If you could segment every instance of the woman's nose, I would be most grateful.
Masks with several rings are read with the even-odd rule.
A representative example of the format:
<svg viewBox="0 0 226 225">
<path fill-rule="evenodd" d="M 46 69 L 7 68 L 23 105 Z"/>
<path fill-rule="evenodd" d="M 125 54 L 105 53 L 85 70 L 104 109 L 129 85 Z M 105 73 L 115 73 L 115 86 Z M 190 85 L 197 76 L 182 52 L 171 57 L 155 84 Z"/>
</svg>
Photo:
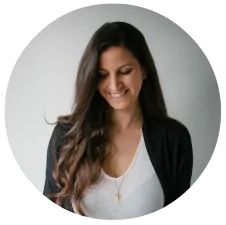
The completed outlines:
<svg viewBox="0 0 226 225">
<path fill-rule="evenodd" d="M 120 87 L 121 86 L 121 82 L 119 78 L 118 79 L 117 75 L 110 75 L 109 78 L 109 89 L 112 91 L 117 91 Z"/>
</svg>

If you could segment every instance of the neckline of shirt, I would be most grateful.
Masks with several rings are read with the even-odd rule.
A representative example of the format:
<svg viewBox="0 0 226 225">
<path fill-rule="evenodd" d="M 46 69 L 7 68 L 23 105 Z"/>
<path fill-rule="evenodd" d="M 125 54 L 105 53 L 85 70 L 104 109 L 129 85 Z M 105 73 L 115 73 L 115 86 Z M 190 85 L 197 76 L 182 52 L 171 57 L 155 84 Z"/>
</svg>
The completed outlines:
<svg viewBox="0 0 226 225">
<path fill-rule="evenodd" d="M 132 168 L 134 163 L 135 163 L 136 158 L 138 157 L 138 153 L 140 152 L 141 145 L 143 142 L 143 133 L 142 131 L 138 146 L 136 150 L 136 152 L 130 164 L 127 169 L 121 176 L 117 177 L 113 177 L 109 175 L 105 172 L 103 168 L 101 169 L 101 173 L 106 179 L 111 180 L 120 180 L 128 174 Z"/>
</svg>

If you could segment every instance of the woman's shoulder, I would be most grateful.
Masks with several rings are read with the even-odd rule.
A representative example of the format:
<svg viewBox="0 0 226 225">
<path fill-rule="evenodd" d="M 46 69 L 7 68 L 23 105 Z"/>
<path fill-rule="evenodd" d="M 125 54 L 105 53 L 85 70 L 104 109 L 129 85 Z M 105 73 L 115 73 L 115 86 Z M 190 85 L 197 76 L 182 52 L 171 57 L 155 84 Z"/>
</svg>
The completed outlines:
<svg viewBox="0 0 226 225">
<path fill-rule="evenodd" d="M 147 129 L 152 129 L 161 132 L 166 132 L 168 133 L 166 134 L 179 136 L 184 135 L 189 135 L 190 137 L 190 134 L 187 127 L 186 128 L 185 124 L 178 120 L 174 118 L 170 117 L 162 117 L 150 116 L 144 121 L 148 123 L 147 127 L 149 128 Z"/>
<path fill-rule="evenodd" d="M 50 158 L 54 157 L 58 158 L 60 153 L 61 148 L 65 141 L 65 136 L 72 126 L 71 124 L 67 123 L 56 122 L 55 127 L 54 127 L 52 132 L 48 146 L 48 158 Z"/>
<path fill-rule="evenodd" d="M 71 123 L 65 123 L 57 122 L 54 127 L 52 132 L 51 139 L 54 142 L 60 144 L 64 141 L 65 136 L 70 129 L 71 129 L 72 125 Z"/>
<path fill-rule="evenodd" d="M 71 129 L 72 125 L 71 123 L 67 123 L 57 122 L 53 130 L 53 132 L 60 134 L 64 134 L 66 133 Z"/>
<path fill-rule="evenodd" d="M 187 128 L 184 123 L 183 123 L 177 119 L 171 117 L 168 117 L 160 119 L 160 121 L 159 122 L 166 128 L 174 130 L 186 130 Z"/>
</svg>

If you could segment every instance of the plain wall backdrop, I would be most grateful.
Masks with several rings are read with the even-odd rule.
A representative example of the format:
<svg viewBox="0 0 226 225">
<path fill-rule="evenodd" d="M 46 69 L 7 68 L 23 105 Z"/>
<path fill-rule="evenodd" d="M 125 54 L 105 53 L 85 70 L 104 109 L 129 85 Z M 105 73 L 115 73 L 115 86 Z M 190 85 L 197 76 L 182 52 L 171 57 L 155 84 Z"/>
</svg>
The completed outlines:
<svg viewBox="0 0 226 225">
<path fill-rule="evenodd" d="M 169 115 L 184 123 L 189 130 L 192 138 L 194 161 L 192 183 L 199 177 L 209 161 L 214 149 L 218 135 L 220 123 L 220 100 L 218 88 L 214 74 L 210 65 L 203 52 L 187 33 L 167 18 L 146 9 L 128 5 L 109 4 L 86 7 L 72 12 L 56 20 L 41 31 L 27 46 L 19 58 L 14 68 L 8 85 L 5 108 L 7 133 L 10 145 L 14 155 L 21 168 L 32 183 L 42 192 L 45 178 L 46 155 L 49 140 L 54 126 L 47 125 L 44 120 L 44 113 L 48 121 L 55 122 L 58 115 L 70 113 L 72 104 L 76 74 L 79 62 L 85 48 L 93 33 L 104 23 L 110 21 L 124 21 L 130 23 L 136 27 L 144 34 L 156 64 Z"/>
</svg>

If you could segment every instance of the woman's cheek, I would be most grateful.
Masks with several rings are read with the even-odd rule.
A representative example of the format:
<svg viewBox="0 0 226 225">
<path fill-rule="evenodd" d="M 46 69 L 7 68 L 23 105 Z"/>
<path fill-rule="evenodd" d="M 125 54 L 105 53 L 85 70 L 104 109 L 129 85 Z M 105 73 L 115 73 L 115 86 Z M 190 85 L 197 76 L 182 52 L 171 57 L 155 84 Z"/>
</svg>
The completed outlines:
<svg viewBox="0 0 226 225">
<path fill-rule="evenodd" d="M 100 81 L 98 85 L 98 88 L 97 88 L 101 96 L 103 96 L 104 90 L 104 86 L 103 82 Z"/>
</svg>

